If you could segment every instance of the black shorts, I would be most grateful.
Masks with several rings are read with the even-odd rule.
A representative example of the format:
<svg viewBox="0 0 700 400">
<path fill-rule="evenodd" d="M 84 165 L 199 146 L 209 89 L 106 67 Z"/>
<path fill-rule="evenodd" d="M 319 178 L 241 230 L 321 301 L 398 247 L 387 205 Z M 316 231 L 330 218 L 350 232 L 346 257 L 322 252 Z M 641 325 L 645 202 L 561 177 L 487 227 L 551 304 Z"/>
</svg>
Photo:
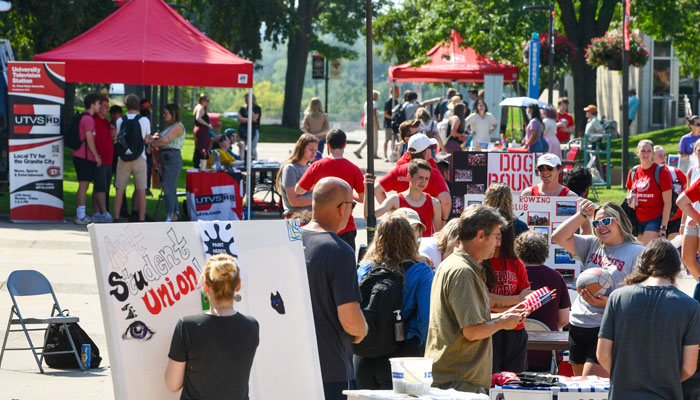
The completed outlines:
<svg viewBox="0 0 700 400">
<path fill-rule="evenodd" d="M 102 165 L 96 168 L 94 175 L 93 188 L 93 193 L 105 193 L 109 192 L 110 185 L 112 176 L 112 165 Z"/>
<path fill-rule="evenodd" d="M 667 227 L 667 235 L 680 232 L 680 228 L 682 217 L 677 218 L 677 219 L 669 221 Z"/>
<path fill-rule="evenodd" d="M 525 371 L 527 364 L 527 349 L 528 335 L 525 329 L 517 330 L 501 330 L 492 335 L 493 359 L 492 372 L 497 373 L 503 371 L 508 371 L 518 373 Z"/>
<path fill-rule="evenodd" d="M 597 343 L 598 341 L 599 327 L 591 328 L 585 328 L 569 325 L 569 334 L 568 345 L 570 353 L 569 357 L 572 364 L 585 364 L 585 362 L 599 363 L 596 356 Z"/>
<path fill-rule="evenodd" d="M 73 156 L 73 162 L 76 172 L 78 182 L 93 182 L 96 168 L 96 161 L 91 161 L 86 159 Z"/>
</svg>

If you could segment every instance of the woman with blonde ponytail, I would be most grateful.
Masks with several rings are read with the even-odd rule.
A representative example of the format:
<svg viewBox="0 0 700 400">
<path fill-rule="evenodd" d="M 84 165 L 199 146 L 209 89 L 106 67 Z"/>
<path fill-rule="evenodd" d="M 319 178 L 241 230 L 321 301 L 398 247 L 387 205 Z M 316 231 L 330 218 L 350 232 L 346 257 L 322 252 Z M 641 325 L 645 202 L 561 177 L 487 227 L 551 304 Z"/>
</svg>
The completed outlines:
<svg viewBox="0 0 700 400">
<path fill-rule="evenodd" d="M 206 313 L 181 318 L 176 325 L 171 344 L 168 363 L 165 373 L 166 386 L 172 393 L 182 389 L 181 399 L 209 399 L 222 398 L 248 400 L 248 382 L 253 360 L 259 341 L 259 323 L 253 318 L 239 313 L 233 308 L 234 301 L 240 301 L 240 295 L 236 294 L 241 288 L 240 272 L 236 260 L 228 254 L 219 254 L 211 257 L 205 266 L 200 279 L 203 289 L 210 301 L 210 310 Z"/>
</svg>

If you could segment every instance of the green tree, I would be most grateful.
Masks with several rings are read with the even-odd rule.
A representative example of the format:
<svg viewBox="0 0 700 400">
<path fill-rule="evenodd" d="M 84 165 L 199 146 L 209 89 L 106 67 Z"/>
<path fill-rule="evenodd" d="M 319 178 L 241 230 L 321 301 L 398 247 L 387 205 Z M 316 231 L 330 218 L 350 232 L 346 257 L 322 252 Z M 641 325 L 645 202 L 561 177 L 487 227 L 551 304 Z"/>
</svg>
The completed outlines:
<svg viewBox="0 0 700 400">
<path fill-rule="evenodd" d="M 390 8 L 375 24 L 376 38 L 384 43 L 383 56 L 388 57 L 397 57 L 399 61 L 417 60 L 437 42 L 446 40 L 451 29 L 456 28 L 465 39 L 465 44 L 475 48 L 478 52 L 499 61 L 503 60 L 522 66 L 521 44 L 529 38 L 531 32 L 546 32 L 548 17 L 547 12 L 523 11 L 522 6 L 549 3 L 541 0 L 475 0 L 471 1 L 425 0 L 407 0 L 400 5 Z M 616 11 L 620 15 L 619 0 L 557 0 L 558 27 L 563 29 L 576 50 L 571 67 L 574 83 L 574 100 L 577 105 L 595 104 L 596 100 L 596 71 L 585 63 L 585 50 L 593 38 L 603 36 L 610 26 Z M 697 73 L 700 56 L 697 44 L 700 36 L 693 24 L 697 19 L 700 8 L 699 0 L 639 0 L 633 12 L 634 22 L 637 26 L 658 39 L 671 38 L 686 71 Z M 577 132 L 582 132 L 586 121 L 582 106 L 575 110 Z M 521 66 L 521 76 L 526 70 Z"/>
</svg>

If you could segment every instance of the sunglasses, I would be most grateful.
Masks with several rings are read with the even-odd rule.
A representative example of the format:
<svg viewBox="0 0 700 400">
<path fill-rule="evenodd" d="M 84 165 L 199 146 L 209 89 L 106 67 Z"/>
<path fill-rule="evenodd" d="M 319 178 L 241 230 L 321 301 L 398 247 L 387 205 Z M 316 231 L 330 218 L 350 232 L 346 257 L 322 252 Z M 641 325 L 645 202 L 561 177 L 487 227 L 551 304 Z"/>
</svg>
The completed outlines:
<svg viewBox="0 0 700 400">
<path fill-rule="evenodd" d="M 537 170 L 540 172 L 544 171 L 545 169 L 550 172 L 554 170 L 554 168 L 550 166 L 546 165 L 542 165 L 537 167 Z"/>
<path fill-rule="evenodd" d="M 700 123 L 693 123 L 691 124 L 688 125 L 695 126 L 700 126 Z"/>
<path fill-rule="evenodd" d="M 337 208 L 339 208 L 344 204 L 351 204 L 351 208 L 354 209 L 357 204 L 357 202 L 355 201 L 344 201 L 337 205 Z"/>
<path fill-rule="evenodd" d="M 593 220 L 592 223 L 593 228 L 597 228 L 601 226 L 610 226 L 612 222 L 612 221 L 616 219 L 612 217 L 606 217 L 599 220 Z"/>
</svg>

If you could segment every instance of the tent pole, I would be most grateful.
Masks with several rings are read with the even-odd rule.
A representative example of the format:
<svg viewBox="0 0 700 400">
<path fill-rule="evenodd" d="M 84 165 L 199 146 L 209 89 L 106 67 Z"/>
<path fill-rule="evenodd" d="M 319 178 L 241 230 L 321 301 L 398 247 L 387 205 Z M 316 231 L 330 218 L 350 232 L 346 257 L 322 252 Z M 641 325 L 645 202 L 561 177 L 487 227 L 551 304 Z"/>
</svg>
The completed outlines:
<svg viewBox="0 0 700 400">
<path fill-rule="evenodd" d="M 251 204 L 253 201 L 253 191 L 251 185 L 251 174 L 252 170 L 251 166 L 252 162 L 252 118 L 254 106 L 253 105 L 253 90 L 251 86 L 248 93 L 247 130 L 246 153 L 245 151 L 246 159 L 246 185 L 248 197 L 247 202 L 247 219 L 251 220 Z"/>
</svg>

